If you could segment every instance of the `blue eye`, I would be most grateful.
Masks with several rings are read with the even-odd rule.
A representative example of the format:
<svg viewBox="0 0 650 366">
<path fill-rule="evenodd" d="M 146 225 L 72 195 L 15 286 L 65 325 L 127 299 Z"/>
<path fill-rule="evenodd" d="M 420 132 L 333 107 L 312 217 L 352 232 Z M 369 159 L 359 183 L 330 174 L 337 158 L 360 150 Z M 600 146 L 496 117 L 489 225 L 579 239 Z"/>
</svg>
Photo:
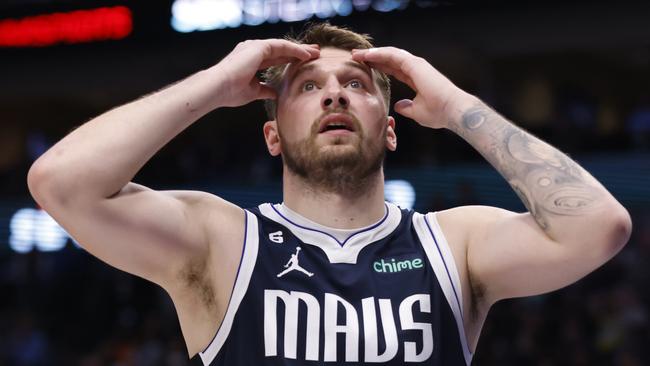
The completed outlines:
<svg viewBox="0 0 650 366">
<path fill-rule="evenodd" d="M 315 83 L 311 81 L 307 81 L 309 82 L 305 82 L 302 87 L 302 91 L 310 91 L 315 89 L 316 87 Z"/>
<path fill-rule="evenodd" d="M 363 84 L 358 80 L 352 80 L 348 85 L 353 88 L 362 88 L 363 86 Z"/>
</svg>

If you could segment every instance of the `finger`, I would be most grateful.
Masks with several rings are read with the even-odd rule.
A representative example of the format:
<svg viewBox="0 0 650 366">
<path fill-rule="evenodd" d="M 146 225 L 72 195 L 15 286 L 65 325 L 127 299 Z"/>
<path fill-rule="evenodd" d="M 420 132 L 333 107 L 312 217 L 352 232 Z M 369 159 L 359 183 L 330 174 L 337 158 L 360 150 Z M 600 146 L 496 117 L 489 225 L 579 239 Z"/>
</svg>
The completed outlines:
<svg viewBox="0 0 650 366">
<path fill-rule="evenodd" d="M 397 69 L 388 65 L 378 64 L 371 62 L 366 62 L 367 65 L 372 68 L 392 76 L 396 78 L 401 81 L 410 81 L 411 78 L 405 73 L 399 69 Z"/>
<path fill-rule="evenodd" d="M 279 58 L 269 59 L 265 59 L 259 67 L 259 70 L 265 69 L 274 66 L 281 65 L 294 62 L 301 61 L 297 58 L 293 57 L 277 57 Z"/>
<path fill-rule="evenodd" d="M 377 64 L 370 62 L 365 63 L 372 68 L 379 71 L 392 76 L 401 82 L 405 83 L 407 85 L 412 89 L 417 92 L 417 89 L 415 84 L 410 76 L 400 70 L 386 65 Z"/>
<path fill-rule="evenodd" d="M 309 45 L 301 45 L 310 53 L 311 57 L 311 58 L 315 58 L 319 57 L 320 53 L 320 46 L 316 44 L 313 44 Z"/>
<path fill-rule="evenodd" d="M 319 56 L 320 50 L 317 48 L 310 45 L 297 44 L 287 40 L 279 40 L 269 40 L 264 56 L 265 59 L 270 59 L 284 57 L 293 57 L 305 61 Z"/>
<path fill-rule="evenodd" d="M 303 59 L 297 57 L 289 56 L 282 56 L 274 58 L 268 59 L 264 59 L 259 69 L 265 69 L 272 66 L 280 65 L 289 63 L 303 61 Z M 317 58 L 320 54 L 320 46 L 317 44 L 308 44 L 303 45 L 297 45 L 304 48 L 310 54 L 309 59 Z"/>
<path fill-rule="evenodd" d="M 389 68 L 389 69 L 398 70 L 405 72 L 404 65 L 406 59 L 402 55 L 398 55 L 394 52 L 389 50 L 374 48 L 375 49 L 357 51 L 352 54 L 352 58 L 356 61 L 374 65 L 378 67 Z"/>
<path fill-rule="evenodd" d="M 413 119 L 414 119 L 414 112 L 413 101 L 409 99 L 404 99 L 400 100 L 394 104 L 394 111 L 408 118 Z"/>
<path fill-rule="evenodd" d="M 375 48 L 358 50 L 352 50 L 352 58 L 358 61 L 371 62 L 379 64 L 386 64 L 397 69 L 404 69 L 403 67 L 406 62 L 412 55 L 406 51 L 395 47 L 383 47 L 379 48 Z"/>
<path fill-rule="evenodd" d="M 376 69 L 385 73 L 393 76 L 400 81 L 408 85 L 411 89 L 416 90 L 415 83 L 404 66 L 405 64 L 412 55 L 406 51 L 393 47 L 381 47 L 383 48 L 378 48 L 358 50 L 352 50 L 352 58 L 359 62 L 363 62 Z"/>
</svg>

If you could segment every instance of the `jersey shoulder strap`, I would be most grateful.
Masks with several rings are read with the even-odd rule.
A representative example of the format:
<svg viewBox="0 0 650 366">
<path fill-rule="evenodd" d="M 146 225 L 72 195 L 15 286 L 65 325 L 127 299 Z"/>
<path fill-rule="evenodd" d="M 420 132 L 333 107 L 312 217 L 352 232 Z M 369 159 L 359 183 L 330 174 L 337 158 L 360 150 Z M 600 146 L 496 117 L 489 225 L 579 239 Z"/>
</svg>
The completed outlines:
<svg viewBox="0 0 650 366">
<path fill-rule="evenodd" d="M 458 329 L 465 359 L 469 365 L 473 356 L 470 351 L 467 340 L 464 327 L 463 300 L 462 295 L 460 278 L 451 249 L 444 235 L 436 217 L 436 213 L 428 213 L 426 214 L 414 213 L 413 218 L 413 227 L 422 245 L 446 299 L 454 315 Z"/>
</svg>

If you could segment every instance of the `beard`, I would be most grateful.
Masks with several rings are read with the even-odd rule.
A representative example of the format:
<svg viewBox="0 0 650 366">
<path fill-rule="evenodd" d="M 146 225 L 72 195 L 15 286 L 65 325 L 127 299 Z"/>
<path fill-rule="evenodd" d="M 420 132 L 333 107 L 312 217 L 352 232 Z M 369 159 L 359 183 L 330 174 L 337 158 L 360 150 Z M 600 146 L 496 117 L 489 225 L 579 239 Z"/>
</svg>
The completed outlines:
<svg viewBox="0 0 650 366">
<path fill-rule="evenodd" d="M 309 137 L 293 143 L 284 142 L 282 152 L 283 162 L 289 172 L 301 178 L 312 189 L 328 193 L 334 193 L 346 195 L 368 193 L 368 187 L 372 180 L 381 170 L 385 154 L 385 148 L 383 144 L 386 136 L 386 127 L 383 132 L 383 139 L 379 141 L 369 141 L 364 145 L 364 135 L 361 125 L 355 117 L 349 114 L 352 119 L 356 136 L 335 137 L 328 145 L 319 145 L 316 140 L 319 134 L 320 120 L 327 115 L 323 115 L 313 122 Z M 340 113 L 346 112 L 334 111 Z"/>
</svg>

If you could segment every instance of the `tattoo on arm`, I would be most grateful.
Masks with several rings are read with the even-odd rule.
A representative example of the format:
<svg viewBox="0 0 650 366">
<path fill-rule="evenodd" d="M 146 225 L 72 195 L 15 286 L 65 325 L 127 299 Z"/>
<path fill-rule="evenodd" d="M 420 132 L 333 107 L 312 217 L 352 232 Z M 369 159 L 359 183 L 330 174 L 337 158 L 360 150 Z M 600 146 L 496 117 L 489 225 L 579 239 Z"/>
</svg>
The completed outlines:
<svg viewBox="0 0 650 366">
<path fill-rule="evenodd" d="M 554 216 L 575 216 L 584 214 L 594 209 L 603 193 L 594 180 L 576 163 L 563 153 L 512 124 L 484 104 L 472 108 L 465 112 L 459 124 L 452 124 L 452 129 L 476 148 L 505 178 L 541 227 L 546 231 L 550 230 L 549 219 Z"/>
</svg>

